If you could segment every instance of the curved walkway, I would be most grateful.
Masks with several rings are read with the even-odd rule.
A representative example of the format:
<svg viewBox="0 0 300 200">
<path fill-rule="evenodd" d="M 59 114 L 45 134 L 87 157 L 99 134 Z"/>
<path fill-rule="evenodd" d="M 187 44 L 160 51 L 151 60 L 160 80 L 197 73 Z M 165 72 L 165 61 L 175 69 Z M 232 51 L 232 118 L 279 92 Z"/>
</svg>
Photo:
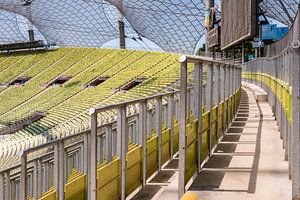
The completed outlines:
<svg viewBox="0 0 300 200">
<path fill-rule="evenodd" d="M 188 190 L 188 193 L 196 193 L 198 199 L 217 200 L 269 200 L 288 200 L 293 198 L 291 194 L 292 188 L 288 172 L 288 162 L 284 160 L 284 152 L 280 138 L 280 134 L 270 106 L 267 102 L 256 102 L 253 92 L 247 88 L 243 88 L 241 104 L 236 118 L 222 140 L 209 161 L 204 167 L 201 172 Z"/>
<path fill-rule="evenodd" d="M 237 116 L 224 136 L 210 159 L 206 164 L 188 189 L 186 196 L 196 196 L 200 200 L 288 200 L 292 199 L 291 191 L 292 187 L 288 172 L 288 162 L 284 160 L 284 152 L 277 125 L 270 106 L 267 102 L 256 102 L 255 95 L 251 89 L 251 85 L 247 85 L 247 87 L 243 87 L 241 102 Z M 178 160 L 175 159 L 163 168 L 162 172 L 148 182 L 146 187 L 135 195 L 132 199 L 146 200 L 150 199 L 161 200 L 173 200 L 177 199 L 178 169 Z M 195 198 L 185 198 L 193 200 Z"/>
</svg>

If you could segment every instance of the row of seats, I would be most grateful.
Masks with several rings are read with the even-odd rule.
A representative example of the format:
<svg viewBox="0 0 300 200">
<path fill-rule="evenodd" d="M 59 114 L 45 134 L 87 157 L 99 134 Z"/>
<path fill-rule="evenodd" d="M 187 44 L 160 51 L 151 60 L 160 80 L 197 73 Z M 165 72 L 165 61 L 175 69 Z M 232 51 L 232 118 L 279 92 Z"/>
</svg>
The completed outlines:
<svg viewBox="0 0 300 200">
<path fill-rule="evenodd" d="M 12 105 L 7 108 L 0 104 L 0 120 L 5 121 L 16 119 L 29 113 L 37 110 L 47 111 L 49 115 L 35 123 L 16 133 L 7 139 L 0 141 L 0 161 L 5 167 L 19 161 L 17 155 L 20 150 L 29 146 L 34 146 L 46 142 L 47 138 L 41 133 L 49 132 L 52 138 L 59 137 L 80 131 L 89 127 L 90 121 L 90 117 L 87 111 L 90 107 L 101 106 L 116 103 L 127 100 L 152 95 L 161 91 L 177 81 L 179 77 L 178 55 L 161 53 L 154 53 L 140 51 L 102 49 L 67 49 L 67 48 L 48 53 L 45 57 L 35 64 L 35 67 L 28 68 L 28 73 L 33 70 L 38 71 L 38 67 L 44 68 L 40 72 L 35 74 L 31 80 L 22 88 L 18 88 L 12 87 L 0 93 L 0 98 L 12 96 L 11 89 L 15 92 L 21 90 L 28 93 L 20 95 L 22 100 L 17 103 L 9 101 Z M 62 74 L 72 78 L 61 87 L 37 88 L 38 81 L 46 82 Z M 116 90 L 121 86 L 139 77 L 148 78 L 145 82 L 126 92 Z M 86 88 L 83 86 L 99 76 L 110 78 L 98 86 L 91 88 Z M 112 119 L 115 113 L 110 112 L 98 117 L 100 122 L 104 119 Z M 43 63 L 45 59 L 50 59 L 55 56 L 57 60 L 53 62 L 47 67 L 38 64 Z M 193 68 L 189 66 L 189 71 Z"/>
</svg>

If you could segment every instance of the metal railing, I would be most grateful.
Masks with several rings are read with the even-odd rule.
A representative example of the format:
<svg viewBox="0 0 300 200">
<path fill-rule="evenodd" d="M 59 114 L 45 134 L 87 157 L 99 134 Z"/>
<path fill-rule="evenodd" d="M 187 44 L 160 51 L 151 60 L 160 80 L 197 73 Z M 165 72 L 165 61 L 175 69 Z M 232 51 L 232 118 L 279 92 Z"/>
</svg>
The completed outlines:
<svg viewBox="0 0 300 200">
<path fill-rule="evenodd" d="M 157 163 L 157 170 L 160 171 L 163 165 L 162 132 L 166 129 L 170 130 L 169 159 L 173 159 L 175 146 L 174 129 L 178 119 L 182 119 L 183 113 L 189 122 L 192 118 L 202 120 L 202 106 L 207 111 L 211 111 L 214 105 L 231 96 L 240 88 L 240 79 L 241 69 L 231 64 L 222 63 L 209 58 L 199 57 L 183 57 L 187 60 L 181 60 L 181 74 L 185 65 L 185 75 L 181 82 L 181 93 L 173 91 L 148 97 L 92 109 L 90 110 L 91 120 L 91 129 L 46 143 L 20 152 L 21 163 L 15 166 L 0 171 L 0 199 L 19 199 L 24 200 L 30 197 L 38 200 L 47 191 L 54 189 L 58 199 L 64 199 L 67 192 L 65 187 L 74 168 L 79 172 L 86 175 L 87 194 L 86 199 L 97 199 L 98 188 L 97 183 L 97 170 L 99 165 L 112 163 L 115 158 L 120 159 L 120 196 L 122 200 L 126 198 L 126 157 L 129 145 L 135 144 L 141 147 L 142 156 L 141 163 L 141 171 L 142 187 L 147 184 L 147 150 L 146 143 L 155 135 L 158 139 L 157 152 L 158 156 Z M 104 123 L 99 121 L 101 114 L 108 111 L 117 114 L 115 118 Z M 187 64 L 187 63 L 195 63 L 194 73 L 189 76 Z M 182 127 L 179 135 L 184 135 Z M 213 147 L 210 145 L 210 152 Z M 179 101 L 180 97 L 184 100 Z M 131 109 L 134 107 L 139 109 Z"/>
<path fill-rule="evenodd" d="M 180 115 L 179 122 L 180 126 L 179 141 L 179 164 L 178 199 L 181 199 L 185 192 L 186 183 L 190 180 L 186 180 L 186 155 L 188 147 L 187 144 L 187 126 L 186 126 L 189 116 L 187 103 L 188 99 L 187 80 L 187 69 L 189 64 L 194 64 L 194 117 L 197 121 L 197 153 L 196 151 L 197 159 L 197 169 L 195 173 L 200 172 L 202 164 L 201 160 L 206 160 L 211 156 L 214 148 L 212 139 L 213 137 L 213 108 L 217 105 L 216 122 L 216 129 L 218 133 L 220 126 L 225 127 L 227 126 L 224 118 L 220 121 L 219 117 L 221 110 L 220 106 L 221 102 L 225 102 L 227 98 L 227 108 L 237 100 L 235 95 L 240 90 L 241 84 L 241 66 L 233 64 L 215 61 L 216 60 L 195 56 L 181 56 L 180 60 Z M 202 118 L 203 114 L 202 109 L 203 105 L 202 96 L 206 92 L 206 101 L 207 111 L 209 111 L 209 126 L 208 124 L 209 134 L 208 136 L 209 140 L 208 158 L 204 159 L 202 157 L 202 137 L 203 133 L 202 126 Z M 234 108 L 226 113 L 224 108 L 222 115 L 227 115 L 228 122 L 231 121 L 235 113 L 233 113 L 236 108 Z M 202 90 L 203 74 L 203 68 L 206 68 L 207 73 L 206 86 L 206 91 Z M 218 134 L 216 134 L 216 146 L 218 143 Z"/>
<path fill-rule="evenodd" d="M 289 175 L 292 180 L 292 195 L 293 199 L 300 199 L 300 169 L 299 165 L 300 161 L 300 133 L 300 97 L 300 21 L 299 10 L 293 26 L 287 36 L 280 41 L 266 47 L 268 57 L 257 59 L 245 64 L 243 68 L 243 78 L 245 81 L 253 83 L 263 88 L 268 93 L 268 100 L 272 108 L 278 123 L 278 127 L 280 131 L 280 135 L 283 140 L 283 146 L 285 149 L 285 160 L 289 160 Z"/>
</svg>

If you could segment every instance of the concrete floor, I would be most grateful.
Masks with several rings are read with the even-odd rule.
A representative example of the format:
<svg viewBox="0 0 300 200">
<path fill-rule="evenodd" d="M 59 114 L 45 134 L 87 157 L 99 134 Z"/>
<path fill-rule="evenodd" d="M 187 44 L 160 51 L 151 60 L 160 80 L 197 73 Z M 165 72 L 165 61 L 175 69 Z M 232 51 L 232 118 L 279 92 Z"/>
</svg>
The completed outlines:
<svg viewBox="0 0 300 200">
<path fill-rule="evenodd" d="M 292 199 L 291 190 L 291 182 L 288 178 L 288 162 L 284 160 L 284 151 L 282 148 L 282 142 L 278 128 L 270 107 L 268 103 L 256 103 L 253 92 L 244 88 L 242 96 L 241 105 L 237 117 L 218 146 L 210 159 L 188 189 L 187 193 L 196 193 L 198 199 L 211 200 L 285 200 Z M 178 176 L 177 169 L 178 160 L 174 160 L 170 165 L 174 166 L 170 168 L 166 166 L 158 177 L 149 182 L 149 186 L 138 193 L 133 199 L 144 199 L 173 200 L 177 199 L 177 184 Z"/>
</svg>

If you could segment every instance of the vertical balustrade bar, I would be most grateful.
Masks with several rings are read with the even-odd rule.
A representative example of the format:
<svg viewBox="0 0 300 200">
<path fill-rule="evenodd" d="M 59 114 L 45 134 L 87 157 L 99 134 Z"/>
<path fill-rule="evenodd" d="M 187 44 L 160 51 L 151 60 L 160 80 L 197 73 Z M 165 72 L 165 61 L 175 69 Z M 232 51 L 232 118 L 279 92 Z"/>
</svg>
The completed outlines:
<svg viewBox="0 0 300 200">
<path fill-rule="evenodd" d="M 27 200 L 27 156 L 25 152 L 22 152 L 21 157 L 21 167 L 20 184 L 20 200 Z M 10 193 L 9 183 L 10 179 L 9 176 L 9 172 L 6 172 L 5 175 L 6 183 L 6 187 L 5 194 L 9 197 L 5 199 L 10 199 Z"/>
<path fill-rule="evenodd" d="M 38 162 L 39 161 L 35 160 L 33 162 L 33 197 L 36 199 L 40 198 L 38 196 L 38 184 L 39 186 L 38 177 Z"/>
<path fill-rule="evenodd" d="M 232 100 L 231 105 L 232 106 L 231 111 L 231 116 L 230 121 L 231 123 L 234 116 L 234 100 L 233 96 L 234 88 L 234 66 L 231 66 L 230 69 L 231 82 L 230 91 L 230 95 L 232 96 Z"/>
<path fill-rule="evenodd" d="M 60 193 L 59 188 L 60 190 L 59 185 L 59 171 L 64 169 L 60 169 L 59 166 L 59 145 L 57 142 L 54 146 L 54 187 L 56 191 L 56 194 L 59 195 Z M 52 178 L 48 177 L 47 177 L 48 180 Z"/>
<path fill-rule="evenodd" d="M 1 172 L 0 175 L 0 200 L 4 200 L 5 196 L 5 186 L 4 188 L 5 184 L 4 174 Z"/>
<path fill-rule="evenodd" d="M 300 79 L 299 81 L 300 73 L 300 35 L 300 19 L 299 14 L 294 23 L 293 46 L 294 47 L 291 51 L 292 57 L 291 55 L 292 65 L 292 93 L 293 101 L 292 110 L 293 114 L 292 125 L 292 178 L 292 196 L 293 200 L 300 200 L 300 147 L 299 143 L 300 139 L 300 111 L 299 113 L 300 107 Z M 298 12 L 300 11 L 299 7 Z"/>
<path fill-rule="evenodd" d="M 168 98 L 168 108 L 167 106 L 168 110 L 168 128 L 170 128 L 170 133 L 171 131 L 170 135 L 171 139 L 170 140 L 170 158 L 172 161 L 174 154 L 174 138 L 175 140 L 174 135 L 174 112 L 175 114 L 174 108 L 175 110 L 174 106 L 175 102 L 174 101 L 174 96 L 172 95 L 171 94 Z"/>
<path fill-rule="evenodd" d="M 96 200 L 97 198 L 97 114 L 96 112 L 92 112 L 93 110 L 89 113 L 91 113 L 91 125 L 90 144 L 90 160 L 88 161 L 90 164 L 90 187 L 90 196 L 89 196 L 91 200 Z"/>
<path fill-rule="evenodd" d="M 161 171 L 162 163 L 162 98 L 160 97 L 156 99 L 155 113 L 156 117 L 155 116 L 156 122 L 156 132 L 158 136 L 158 169 L 159 173 Z"/>
<path fill-rule="evenodd" d="M 220 109 L 220 65 L 218 65 L 217 64 L 216 69 L 215 82 L 216 80 L 215 87 L 216 101 L 217 109 L 216 130 L 217 130 L 216 137 L 216 142 L 218 145 L 219 141 L 219 136 L 220 126 L 219 122 L 220 123 L 219 117 Z"/>
<path fill-rule="evenodd" d="M 209 127 L 209 156 L 213 155 L 212 154 L 212 137 L 213 133 L 212 126 L 213 114 L 212 116 L 213 106 L 213 65 L 211 64 L 209 64 L 207 68 L 207 86 L 208 90 L 207 97 L 207 102 L 208 108 L 210 112 Z"/>
<path fill-rule="evenodd" d="M 88 155 L 88 138 L 87 134 L 84 134 L 83 137 L 83 152 L 81 160 L 82 162 L 81 164 L 83 168 L 83 172 L 86 174 L 87 174 L 88 168 L 87 169 Z"/>
<path fill-rule="evenodd" d="M 112 130 L 111 125 L 110 127 L 109 125 L 105 127 L 105 133 L 106 141 L 105 139 L 106 145 L 105 159 L 107 162 L 111 162 L 112 160 L 112 145 L 113 147 L 112 142 Z"/>
<path fill-rule="evenodd" d="M 222 123 L 223 131 L 224 133 L 226 129 L 226 114 L 225 107 L 226 91 L 226 79 L 225 66 L 222 66 L 221 69 L 221 87 L 222 85 L 221 90 L 221 98 L 224 103 L 223 104 L 223 114 L 222 112 L 223 118 L 222 116 L 223 120 L 222 122 L 223 124 Z"/>
<path fill-rule="evenodd" d="M 186 117 L 187 109 L 187 62 L 186 57 L 181 57 L 180 60 L 181 65 L 180 66 L 180 118 L 180 122 L 179 143 L 179 174 L 178 179 L 179 177 L 178 184 L 178 199 L 179 199 L 184 195 L 185 191 L 185 165 L 186 155 L 185 157 L 186 151 L 186 121 L 187 115 Z"/>
<path fill-rule="evenodd" d="M 152 111 L 147 111 L 147 117 L 148 115 L 147 120 L 147 133 L 149 138 L 152 138 Z"/>
<path fill-rule="evenodd" d="M 203 82 L 203 67 L 202 63 L 197 63 L 196 65 L 195 63 L 194 78 L 194 107 L 195 117 L 197 117 L 198 121 L 197 140 L 198 141 L 197 150 L 198 161 L 197 165 L 198 169 L 198 173 L 200 173 L 201 169 L 201 165 L 202 155 L 201 157 L 202 149 L 202 103 L 203 105 L 202 98 L 202 92 L 203 86 L 202 88 Z"/>
<path fill-rule="evenodd" d="M 145 101 L 140 103 L 139 104 L 139 129 L 138 134 L 140 135 L 139 139 L 139 144 L 142 145 L 142 184 L 144 188 L 146 186 L 147 174 L 147 134 L 147 101 Z"/>
<path fill-rule="evenodd" d="M 230 102 L 231 104 L 230 97 L 230 89 L 231 77 L 232 79 L 230 72 L 230 67 L 228 66 L 226 66 L 227 81 L 225 82 L 227 82 L 226 87 L 227 85 L 226 96 L 228 98 L 227 105 L 227 123 L 226 127 L 229 128 L 230 120 Z"/>
<path fill-rule="evenodd" d="M 129 141 L 126 141 L 127 137 L 126 136 L 127 132 L 126 127 L 127 129 L 126 122 L 126 107 L 127 106 L 123 105 L 122 106 L 118 108 L 117 115 L 117 156 L 120 158 L 121 162 L 121 173 L 120 171 L 121 177 L 120 185 L 121 191 L 121 200 L 125 200 L 126 198 L 126 159 L 127 147 L 126 143 Z"/>
<path fill-rule="evenodd" d="M 43 187 L 43 192 L 47 191 L 47 183 L 48 171 L 48 167 L 47 162 L 44 162 L 43 165 L 44 166 L 43 169 L 43 185 L 42 183 Z"/>
<path fill-rule="evenodd" d="M 60 141 L 59 144 L 59 159 L 58 168 L 59 166 L 58 175 L 58 194 L 59 200 L 64 200 L 64 186 L 66 182 L 65 179 L 66 179 L 65 176 L 65 156 L 64 141 Z M 56 163 L 55 165 L 57 165 Z"/>
</svg>

